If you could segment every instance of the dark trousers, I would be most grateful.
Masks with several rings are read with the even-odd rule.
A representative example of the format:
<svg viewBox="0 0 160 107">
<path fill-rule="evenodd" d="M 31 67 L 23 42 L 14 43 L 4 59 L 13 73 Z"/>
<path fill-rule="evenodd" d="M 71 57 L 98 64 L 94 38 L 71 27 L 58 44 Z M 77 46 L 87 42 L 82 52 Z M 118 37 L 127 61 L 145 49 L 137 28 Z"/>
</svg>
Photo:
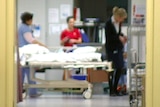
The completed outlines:
<svg viewBox="0 0 160 107">
<path fill-rule="evenodd" d="M 121 50 L 116 50 L 114 51 L 108 51 L 108 60 L 111 61 L 112 61 L 114 70 L 114 72 L 110 72 L 108 76 L 109 81 L 110 93 L 110 94 L 115 93 L 117 93 L 117 88 L 120 77 L 123 71 L 124 64 L 123 57 L 123 51 Z"/>
</svg>

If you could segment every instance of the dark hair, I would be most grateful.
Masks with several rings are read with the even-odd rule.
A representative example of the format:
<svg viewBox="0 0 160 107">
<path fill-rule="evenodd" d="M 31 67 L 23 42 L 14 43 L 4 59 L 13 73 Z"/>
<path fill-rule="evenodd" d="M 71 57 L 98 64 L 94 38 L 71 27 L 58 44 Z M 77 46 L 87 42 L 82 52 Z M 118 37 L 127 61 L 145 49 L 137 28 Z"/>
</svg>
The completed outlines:
<svg viewBox="0 0 160 107">
<path fill-rule="evenodd" d="M 69 18 L 68 16 L 66 22 L 68 23 L 70 19 L 75 18 L 73 16 L 69 16 Z"/>
<path fill-rule="evenodd" d="M 33 18 L 33 14 L 28 12 L 24 12 L 23 14 L 22 12 L 21 19 L 22 23 L 25 23 L 26 25 L 26 21 L 28 21 L 32 19 Z"/>
</svg>

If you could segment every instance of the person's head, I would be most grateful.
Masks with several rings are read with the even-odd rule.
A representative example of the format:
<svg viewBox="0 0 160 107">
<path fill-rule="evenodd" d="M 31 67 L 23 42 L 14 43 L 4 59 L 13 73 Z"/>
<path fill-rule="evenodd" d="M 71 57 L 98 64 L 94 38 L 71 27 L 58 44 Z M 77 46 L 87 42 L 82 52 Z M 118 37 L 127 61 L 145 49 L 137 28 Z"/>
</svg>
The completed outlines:
<svg viewBox="0 0 160 107">
<path fill-rule="evenodd" d="M 127 13 L 125 9 L 124 8 L 114 7 L 112 11 L 113 13 L 114 19 L 115 17 L 116 22 L 123 22 L 127 17 Z"/>
<path fill-rule="evenodd" d="M 73 16 L 71 16 L 67 17 L 67 20 L 66 20 L 69 28 L 73 28 L 74 26 L 75 21 Z"/>
<path fill-rule="evenodd" d="M 23 14 L 22 12 L 21 19 L 22 23 L 29 25 L 33 24 L 32 23 L 33 14 L 28 12 L 24 12 Z"/>
</svg>

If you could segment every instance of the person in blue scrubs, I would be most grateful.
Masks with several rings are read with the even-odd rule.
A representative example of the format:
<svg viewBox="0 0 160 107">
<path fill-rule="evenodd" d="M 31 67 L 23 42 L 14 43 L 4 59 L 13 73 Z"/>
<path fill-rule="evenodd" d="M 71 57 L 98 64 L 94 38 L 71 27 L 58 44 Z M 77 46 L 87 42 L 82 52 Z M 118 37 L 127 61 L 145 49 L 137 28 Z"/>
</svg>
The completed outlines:
<svg viewBox="0 0 160 107">
<path fill-rule="evenodd" d="M 23 47 L 24 45 L 33 44 L 39 44 L 41 46 L 47 47 L 46 46 L 34 38 L 34 36 L 33 36 L 31 27 L 32 23 L 33 14 L 28 12 L 24 12 L 21 16 L 21 20 L 22 22 L 20 26 L 19 25 L 18 34 L 18 43 L 19 47 Z M 24 82 L 24 78 L 26 74 L 28 82 L 30 84 L 35 84 L 35 82 L 30 80 L 30 72 L 29 67 L 23 67 L 21 68 L 22 74 L 22 85 Z M 42 94 L 37 93 L 37 89 L 36 88 L 33 88 L 29 89 L 29 96 L 32 97 L 37 97 L 41 95 Z"/>
</svg>

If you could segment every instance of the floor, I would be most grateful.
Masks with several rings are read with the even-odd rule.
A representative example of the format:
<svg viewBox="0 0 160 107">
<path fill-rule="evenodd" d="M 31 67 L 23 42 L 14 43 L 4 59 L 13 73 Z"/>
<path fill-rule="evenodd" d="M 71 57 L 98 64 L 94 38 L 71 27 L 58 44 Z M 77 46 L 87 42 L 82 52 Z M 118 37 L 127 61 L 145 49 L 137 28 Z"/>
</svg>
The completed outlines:
<svg viewBox="0 0 160 107">
<path fill-rule="evenodd" d="M 17 103 L 17 107 L 130 107 L 129 104 L 129 98 L 128 96 L 114 97 L 110 97 L 107 92 L 104 94 L 103 86 L 104 88 L 106 85 L 107 84 L 102 84 L 97 83 L 99 84 L 93 84 L 93 95 L 91 99 L 84 99 L 82 95 L 78 95 L 72 94 L 68 95 L 60 93 L 54 92 L 43 92 L 43 95 L 41 97 L 37 98 L 28 98 L 26 99 L 22 102 L 18 104 Z"/>
<path fill-rule="evenodd" d="M 82 95 L 71 95 L 55 94 L 56 95 L 50 94 L 45 94 L 38 98 L 34 99 L 28 98 L 26 99 L 22 102 L 17 105 L 17 107 L 129 107 L 129 105 L 128 96 L 115 97 L 111 97 L 107 95 L 93 95 L 91 99 L 83 99 Z"/>
</svg>

